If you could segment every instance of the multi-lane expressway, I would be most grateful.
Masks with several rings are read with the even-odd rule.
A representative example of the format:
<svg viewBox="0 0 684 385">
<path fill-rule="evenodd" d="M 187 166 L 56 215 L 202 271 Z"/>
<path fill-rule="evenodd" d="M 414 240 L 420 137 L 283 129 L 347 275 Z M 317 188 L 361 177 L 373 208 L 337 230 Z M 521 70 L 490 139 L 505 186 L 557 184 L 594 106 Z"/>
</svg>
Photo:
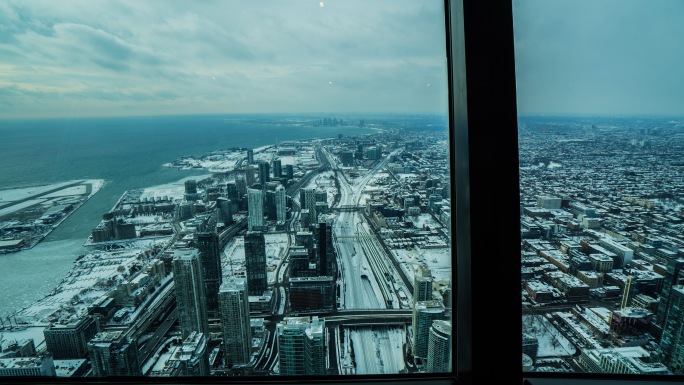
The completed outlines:
<svg viewBox="0 0 684 385">
<path fill-rule="evenodd" d="M 333 234 L 341 277 L 340 309 L 333 313 L 310 313 L 324 318 L 329 329 L 329 364 L 334 368 L 340 360 L 337 339 L 339 327 L 395 324 L 400 325 L 410 323 L 411 309 L 393 309 L 398 303 L 394 285 L 406 279 L 398 279 L 396 264 L 392 264 L 389 257 L 363 216 L 355 210 L 340 210 L 333 227 Z M 275 329 L 275 325 L 288 315 L 286 310 L 287 296 L 285 285 L 288 259 L 284 258 L 275 273 L 274 292 L 275 299 L 271 314 L 265 317 L 266 327 L 263 345 L 258 355 L 253 369 L 272 372 L 277 362 L 278 355 Z M 128 334 L 137 339 L 165 311 L 170 314 L 158 328 L 139 353 L 141 363 L 148 359 L 162 341 L 162 335 L 169 330 L 177 318 L 175 310 L 168 312 L 175 304 L 173 293 L 173 281 L 156 295 L 158 302 L 152 303 L 129 330 Z M 343 173 L 338 173 L 340 198 L 337 207 L 358 207 L 364 188 L 371 179 L 387 165 L 393 155 L 399 154 L 403 149 L 397 149 L 381 160 L 363 176 L 350 182 Z M 288 187 L 288 194 L 295 194 L 311 177 L 331 166 L 336 169 L 336 161 L 325 147 L 317 147 L 321 163 L 317 169 L 310 172 L 295 186 Z M 372 340 L 368 330 L 361 328 L 356 331 L 363 334 L 362 338 Z M 382 327 L 374 332 L 382 332 Z M 242 227 L 238 223 L 233 227 Z"/>
</svg>

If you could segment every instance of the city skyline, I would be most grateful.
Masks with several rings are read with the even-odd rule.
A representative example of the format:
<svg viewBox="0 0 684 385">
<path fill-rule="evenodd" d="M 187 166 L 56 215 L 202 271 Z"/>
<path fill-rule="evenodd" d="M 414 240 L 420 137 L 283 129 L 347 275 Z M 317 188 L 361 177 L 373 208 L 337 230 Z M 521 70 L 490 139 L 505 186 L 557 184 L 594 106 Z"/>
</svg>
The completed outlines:
<svg viewBox="0 0 684 385">
<path fill-rule="evenodd" d="M 18 341 L 2 341 L 1 375 L 31 375 L 47 372 L 56 377 L 138 373 L 151 377 L 250 375 L 263 376 L 313 374 L 338 375 L 424 373 L 429 347 L 428 324 L 422 325 L 420 341 L 425 351 L 414 365 L 411 350 L 414 266 L 427 264 L 434 278 L 423 294 L 442 307 L 445 320 L 451 318 L 450 195 L 446 130 L 432 128 L 430 118 L 413 121 L 414 129 L 394 128 L 402 120 L 365 123 L 380 128 L 376 133 L 287 142 L 274 145 L 211 150 L 200 156 L 182 156 L 162 166 L 186 176 L 172 183 L 127 190 L 120 197 L 111 196 L 117 203 L 103 214 L 87 215 L 92 227 L 84 244 L 90 250 L 80 257 L 60 284 L 31 306 L 13 311 L 0 330 Z M 98 191 L 101 181 L 91 180 L 8 190 L 1 195 L 14 216 L 40 216 L 52 226 L 33 228 L 33 232 L 14 232 L 25 228 L 17 222 L 2 222 L 4 238 L 0 250 L 11 258 L 51 243 L 30 240 L 58 228 L 66 213 L 85 214 L 81 209 L 58 204 L 44 215 L 21 204 L 48 194 L 61 202 L 75 204 Z M 275 167 L 263 168 L 260 180 L 273 179 L 265 184 L 267 193 L 280 186 L 285 198 L 285 221 L 259 214 L 260 232 L 249 232 L 248 221 L 254 207 L 274 209 L 276 205 L 261 199 L 249 201 L 248 191 L 263 192 L 257 180 L 239 196 L 237 181 L 244 177 L 250 152 L 255 161 L 285 165 L 287 172 L 279 177 Z M 103 362 L 95 372 L 88 368 L 92 359 L 81 346 L 102 332 L 121 332 L 132 345 L 110 344 L 105 352 L 119 361 L 107 367 Z M 283 344 L 277 325 L 305 316 L 313 321 L 292 344 Z M 226 227 L 220 204 L 236 198 L 236 211 L 231 211 L 232 223 Z M 63 359 L 79 359 L 77 373 L 63 371 Z M 342 166 L 341 155 L 354 153 L 354 165 Z M 219 314 L 212 312 L 210 296 L 219 295 Z M 65 355 L 59 357 L 62 347 L 52 341 L 64 335 Z M 304 217 L 308 204 L 314 207 L 318 217 Z M 449 371 L 446 361 L 436 372 Z M 54 354 L 56 360 L 39 360 Z M 139 182 L 149 184 L 147 175 Z"/>
</svg>

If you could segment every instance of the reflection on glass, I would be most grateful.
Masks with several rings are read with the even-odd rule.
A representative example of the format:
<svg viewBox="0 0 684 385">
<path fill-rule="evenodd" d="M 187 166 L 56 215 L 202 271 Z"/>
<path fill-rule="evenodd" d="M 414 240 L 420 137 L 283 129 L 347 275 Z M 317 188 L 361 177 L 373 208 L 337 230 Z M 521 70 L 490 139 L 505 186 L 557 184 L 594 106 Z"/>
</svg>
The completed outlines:
<svg viewBox="0 0 684 385">
<path fill-rule="evenodd" d="M 521 272 L 523 366 L 525 371 L 606 373 L 644 375 L 671 375 L 684 373 L 684 331 L 682 327 L 684 296 L 684 239 L 682 229 L 684 221 L 684 163 L 680 160 L 684 145 L 683 92 L 672 87 L 681 78 L 680 59 L 684 29 L 675 14 L 680 15 L 684 4 L 668 1 L 569 1 L 551 2 L 522 0 L 513 2 L 519 123 Z"/>
<path fill-rule="evenodd" d="M 5 1 L 0 7 L 6 27 L 0 45 L 4 60 L 0 67 L 0 182 L 0 376 L 98 377 L 103 376 L 293 376 L 451 372 L 451 233 L 448 100 L 443 1 L 391 1 L 324 2 L 119 2 L 108 4 L 79 1 L 63 4 Z"/>
</svg>

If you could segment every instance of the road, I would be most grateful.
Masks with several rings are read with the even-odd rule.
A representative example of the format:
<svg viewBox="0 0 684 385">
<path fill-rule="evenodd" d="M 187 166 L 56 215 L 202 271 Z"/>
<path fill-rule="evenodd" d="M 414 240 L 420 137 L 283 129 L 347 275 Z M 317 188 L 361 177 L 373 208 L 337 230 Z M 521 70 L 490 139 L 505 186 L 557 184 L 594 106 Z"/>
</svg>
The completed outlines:
<svg viewBox="0 0 684 385">
<path fill-rule="evenodd" d="M 385 281 L 385 272 L 390 278 L 398 276 L 385 251 L 374 234 L 370 232 L 364 217 L 357 212 L 340 210 L 339 215 L 333 226 L 334 242 L 337 250 L 341 279 L 341 309 L 384 309 L 390 306 L 398 305 L 398 299 L 388 304 L 387 299 L 393 298 L 393 291 L 387 285 L 392 283 Z M 335 356 L 340 370 L 346 373 L 364 374 L 397 373 L 404 368 L 403 355 L 400 348 L 402 343 L 395 330 L 383 327 L 374 329 L 358 329 L 354 334 L 354 352 L 357 364 L 356 368 L 347 367 L 350 352 L 337 348 Z M 350 182 L 343 172 L 338 172 L 340 199 L 337 206 L 358 206 L 363 190 L 370 180 L 387 165 L 392 156 L 400 153 L 404 149 L 397 149 L 381 160 L 362 177 Z M 338 168 L 333 156 L 324 148 L 323 152 L 334 169 Z M 352 330 L 348 329 L 344 339 L 347 340 Z M 401 359 L 393 359 L 397 354 L 401 354 Z M 335 342 L 345 344 L 336 337 Z M 382 293 L 380 299 L 376 293 Z M 368 365 L 357 365 L 361 363 Z"/>
</svg>

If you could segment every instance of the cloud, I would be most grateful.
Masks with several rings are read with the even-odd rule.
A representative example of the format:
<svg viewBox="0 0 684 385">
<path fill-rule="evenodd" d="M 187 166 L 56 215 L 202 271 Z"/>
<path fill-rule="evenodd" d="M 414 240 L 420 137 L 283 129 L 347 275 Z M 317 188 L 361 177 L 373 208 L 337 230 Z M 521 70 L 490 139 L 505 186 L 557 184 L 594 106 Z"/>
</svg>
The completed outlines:
<svg viewBox="0 0 684 385">
<path fill-rule="evenodd" d="M 377 110 L 446 112 L 446 92 L 434 86 L 446 83 L 446 70 L 443 1 L 382 0 L 326 2 L 323 9 L 318 2 L 245 1 L 80 1 L 74 0 L 25 2 L 9 0 L 0 3 L 3 24 L 0 28 L 0 54 L 4 58 L 0 73 L 0 84 L 20 95 L 14 102 L 12 111 L 31 111 L 32 116 L 58 111 L 60 101 L 67 105 L 89 99 L 93 111 L 117 115 L 129 113 L 122 106 L 152 111 L 203 112 L 283 112 L 314 108 L 322 110 L 342 111 L 377 106 Z M 39 98 L 54 100 L 51 108 L 34 102 Z M 432 86 L 429 94 L 422 94 L 428 81 Z"/>
<path fill-rule="evenodd" d="M 562 1 L 525 0 L 513 2 L 518 108 L 520 113 L 661 114 L 684 114 L 684 94 L 681 90 L 684 83 L 684 73 L 680 70 L 684 57 L 684 25 L 681 21 L 684 5 L 681 1 L 666 0 L 655 2 L 646 0 Z"/>
</svg>

